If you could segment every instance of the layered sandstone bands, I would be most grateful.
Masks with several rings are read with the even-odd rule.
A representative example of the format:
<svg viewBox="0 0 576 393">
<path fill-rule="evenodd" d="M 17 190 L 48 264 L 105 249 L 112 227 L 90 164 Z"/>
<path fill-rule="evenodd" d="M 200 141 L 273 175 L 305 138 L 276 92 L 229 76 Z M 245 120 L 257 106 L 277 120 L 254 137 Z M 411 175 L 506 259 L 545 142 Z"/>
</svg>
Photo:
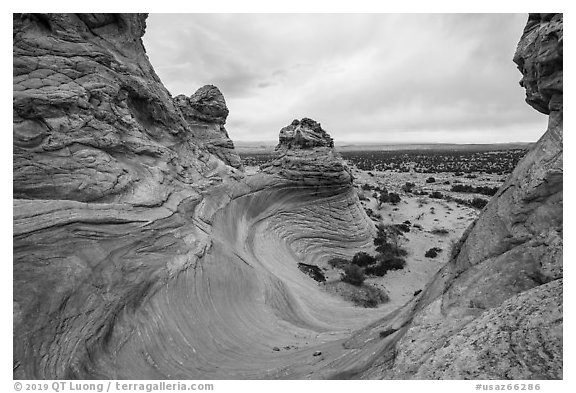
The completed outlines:
<svg viewBox="0 0 576 393">
<path fill-rule="evenodd" d="M 323 193 L 301 181 L 307 176 L 292 179 L 263 173 L 246 179 L 224 126 L 228 112 L 223 96 L 215 86 L 204 86 L 191 96 L 171 97 L 150 66 L 140 38 L 145 30 L 145 15 L 56 14 L 18 15 L 14 20 L 14 378 L 243 378 L 284 377 L 293 357 L 308 358 L 316 343 L 327 341 L 329 331 L 354 329 L 374 317 L 320 291 L 315 282 L 297 270 L 297 262 L 325 258 L 327 248 L 344 255 L 369 242 L 372 228 L 349 184 L 342 189 L 326 187 Z M 270 348 L 284 343 L 307 348 L 279 357 Z M 310 171 L 322 172 L 329 164 L 343 165 L 340 160 L 305 165 Z"/>
<path fill-rule="evenodd" d="M 304 118 L 300 120 L 295 120 L 289 125 L 281 129 L 279 137 L 279 142 L 275 150 L 277 155 L 276 159 L 262 167 L 263 173 L 278 175 L 292 182 L 308 186 L 323 187 L 331 187 L 349 189 L 353 179 L 350 171 L 335 150 L 333 141 L 329 134 L 323 129 L 319 123 L 311 119 Z"/>
<path fill-rule="evenodd" d="M 240 158 L 234 150 L 234 145 L 227 132 L 224 126 L 229 112 L 223 95 L 217 87 L 210 85 L 206 85 L 195 92 L 192 96 L 188 97 L 181 95 L 174 98 L 175 104 L 181 111 L 192 131 L 194 138 L 201 143 L 204 148 L 222 160 L 228 165 L 238 169 L 242 169 L 242 164 Z"/>
</svg>

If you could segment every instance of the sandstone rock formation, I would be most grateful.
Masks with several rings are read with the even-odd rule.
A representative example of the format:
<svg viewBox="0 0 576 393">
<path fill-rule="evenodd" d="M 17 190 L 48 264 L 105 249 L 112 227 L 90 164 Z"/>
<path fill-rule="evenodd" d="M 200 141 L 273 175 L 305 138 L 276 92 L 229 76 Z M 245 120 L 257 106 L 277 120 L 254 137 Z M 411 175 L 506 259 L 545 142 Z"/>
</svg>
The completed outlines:
<svg viewBox="0 0 576 393">
<path fill-rule="evenodd" d="M 190 97 L 172 97 L 160 82 L 148 60 L 141 41 L 146 17 L 141 14 L 14 14 L 14 24 L 14 378 L 231 378 L 284 377 L 295 353 L 271 353 L 272 346 L 306 346 L 297 356 L 303 358 L 332 333 L 357 327 L 376 317 L 321 292 L 316 282 L 298 269 L 298 262 L 307 263 L 326 257 L 325 250 L 335 248 L 337 254 L 347 255 L 371 240 L 372 225 L 365 215 L 343 169 L 340 174 L 347 181 L 312 187 L 279 174 L 259 175 L 246 179 L 223 126 L 228 112 L 220 91 L 208 85 Z M 334 158 L 329 164 L 344 166 Z"/>
<path fill-rule="evenodd" d="M 334 187 L 350 188 L 352 183 L 352 174 L 343 161 L 334 149 L 333 140 L 326 131 L 322 129 L 320 124 L 305 117 L 302 121 L 295 120 L 289 125 L 281 129 L 279 137 L 279 144 L 275 147 L 278 157 L 270 163 L 262 167 L 263 172 L 269 174 L 278 174 L 291 181 L 311 186 Z"/>
<path fill-rule="evenodd" d="M 181 95 L 174 98 L 175 105 L 180 109 L 191 129 L 195 140 L 201 141 L 203 147 L 229 165 L 236 168 L 241 169 L 242 165 L 240 158 L 234 150 L 234 146 L 224 126 L 228 113 L 224 97 L 218 88 L 211 85 L 207 85 L 196 91 L 192 96 L 188 97 Z"/>
<path fill-rule="evenodd" d="M 348 257 L 372 242 L 374 229 L 359 203 L 349 170 L 334 150 L 331 138 L 316 122 L 305 118 L 281 129 L 277 158 L 256 175 L 246 177 L 224 127 L 228 112 L 222 94 L 214 86 L 205 86 L 190 97 L 171 97 L 151 67 L 141 41 L 146 19 L 144 14 L 14 14 L 14 309 L 14 379 L 162 378 L 562 378 L 562 15 L 531 16 L 515 58 L 524 74 L 528 103 L 551 115 L 548 131 L 521 163 L 458 246 L 454 258 L 411 303 L 389 314 L 358 308 L 321 290 L 317 282 L 299 269 L 299 263 L 312 266 L 338 255 Z"/>
</svg>

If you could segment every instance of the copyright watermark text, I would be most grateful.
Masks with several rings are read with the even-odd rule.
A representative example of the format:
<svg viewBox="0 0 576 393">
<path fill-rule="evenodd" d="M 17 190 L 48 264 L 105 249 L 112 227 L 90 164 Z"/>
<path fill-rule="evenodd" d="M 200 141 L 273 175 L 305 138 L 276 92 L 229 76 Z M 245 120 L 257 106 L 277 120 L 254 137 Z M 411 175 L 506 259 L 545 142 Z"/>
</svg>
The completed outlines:
<svg viewBox="0 0 576 393">
<path fill-rule="evenodd" d="M 208 383 L 159 382 L 151 383 L 132 383 L 112 381 L 97 383 L 87 382 L 55 381 L 50 383 L 42 382 L 14 382 L 14 390 L 18 392 L 20 391 L 31 392 L 40 392 L 49 391 L 58 393 L 63 392 L 144 392 L 169 391 L 215 391 L 214 384 Z"/>
</svg>

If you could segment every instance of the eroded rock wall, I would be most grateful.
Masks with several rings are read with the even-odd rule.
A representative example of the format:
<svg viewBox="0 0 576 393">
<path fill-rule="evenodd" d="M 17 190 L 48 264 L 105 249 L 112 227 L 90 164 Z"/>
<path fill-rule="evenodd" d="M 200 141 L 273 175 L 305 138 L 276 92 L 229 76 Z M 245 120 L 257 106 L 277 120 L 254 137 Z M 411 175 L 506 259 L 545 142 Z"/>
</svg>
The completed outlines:
<svg viewBox="0 0 576 393">
<path fill-rule="evenodd" d="M 14 14 L 14 126 L 13 130 L 14 252 L 14 371 L 17 378 L 81 378 L 99 376 L 89 361 L 103 351 L 121 315 L 132 312 L 160 287 L 196 261 L 210 248 L 211 240 L 204 222 L 234 195 L 236 180 L 244 176 L 205 148 L 158 78 L 148 60 L 141 39 L 145 29 L 146 14 Z M 229 185 L 226 192 L 211 192 L 211 203 L 204 202 L 206 190 L 221 182 Z"/>
<path fill-rule="evenodd" d="M 286 166 L 289 176 L 274 171 L 246 178 L 224 125 L 228 112 L 222 93 L 214 86 L 204 86 L 190 97 L 171 97 L 154 72 L 141 41 L 146 18 L 145 14 L 14 14 L 14 239 L 14 296 L 13 315 L 14 377 L 23 379 L 156 378 L 280 378 L 296 374 L 305 359 L 313 358 L 314 345 L 332 338 L 333 330 L 348 331 L 376 318 L 319 290 L 315 282 L 297 269 L 297 261 L 314 262 L 332 248 L 342 255 L 370 242 L 373 227 L 360 206 L 346 168 L 331 148 L 306 158 L 304 168 Z M 287 347 L 291 350 L 278 356 L 273 346 Z M 316 174 L 316 182 L 307 184 L 308 172 Z M 288 155 L 305 157 L 291 149 Z"/>
</svg>

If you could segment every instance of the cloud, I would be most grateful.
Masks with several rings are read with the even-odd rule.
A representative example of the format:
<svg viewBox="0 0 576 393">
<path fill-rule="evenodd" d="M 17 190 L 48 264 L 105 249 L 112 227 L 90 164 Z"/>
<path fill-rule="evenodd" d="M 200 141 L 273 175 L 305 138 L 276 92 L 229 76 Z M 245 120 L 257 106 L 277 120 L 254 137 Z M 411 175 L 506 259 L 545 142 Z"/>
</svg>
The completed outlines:
<svg viewBox="0 0 576 393">
<path fill-rule="evenodd" d="M 528 16 L 516 14 L 164 14 L 151 14 L 144 40 L 151 61 L 160 77 L 173 95 L 191 94 L 203 84 L 215 84 L 222 90 L 230 110 L 227 128 L 232 138 L 238 140 L 275 140 L 280 129 L 295 118 L 310 117 L 320 122 L 337 141 L 418 142 L 456 142 L 535 141 L 546 127 L 546 118 L 524 104 L 524 91 L 518 84 L 520 76 L 511 59 Z"/>
</svg>

